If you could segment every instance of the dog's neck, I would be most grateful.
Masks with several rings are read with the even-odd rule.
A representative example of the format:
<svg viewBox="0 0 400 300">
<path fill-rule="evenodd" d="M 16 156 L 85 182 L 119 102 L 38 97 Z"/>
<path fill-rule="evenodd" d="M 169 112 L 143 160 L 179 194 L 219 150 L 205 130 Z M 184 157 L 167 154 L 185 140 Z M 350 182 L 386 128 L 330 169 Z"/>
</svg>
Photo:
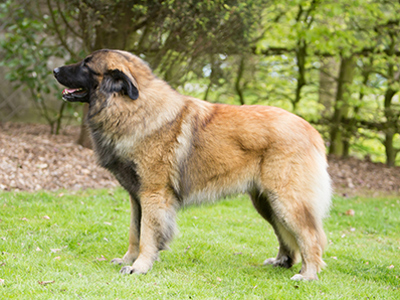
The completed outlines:
<svg viewBox="0 0 400 300">
<path fill-rule="evenodd" d="M 111 95 L 107 98 L 103 95 L 95 95 L 98 99 L 90 106 L 88 116 L 88 124 L 92 133 L 108 135 L 110 139 L 123 139 L 127 138 L 132 142 L 140 142 L 139 138 L 142 139 L 148 136 L 166 126 L 176 118 L 185 106 L 185 97 L 174 90 L 167 84 L 161 80 L 154 80 L 149 84 L 143 84 L 139 89 L 139 98 L 135 100 L 117 93 Z M 104 135 L 104 142 L 109 139 Z"/>
</svg>

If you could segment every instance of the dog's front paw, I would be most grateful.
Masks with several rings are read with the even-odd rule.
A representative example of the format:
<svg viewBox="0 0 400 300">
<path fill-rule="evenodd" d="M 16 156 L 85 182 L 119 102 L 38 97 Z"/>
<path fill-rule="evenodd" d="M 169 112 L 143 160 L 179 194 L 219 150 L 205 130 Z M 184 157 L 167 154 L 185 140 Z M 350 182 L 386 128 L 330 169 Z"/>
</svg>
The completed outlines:
<svg viewBox="0 0 400 300">
<path fill-rule="evenodd" d="M 291 276 L 291 280 L 296 281 L 302 281 L 306 279 L 300 274 L 298 274 L 294 275 L 292 278 Z"/>
<path fill-rule="evenodd" d="M 134 273 L 133 270 L 132 266 L 125 266 L 121 268 L 120 273 L 123 274 L 130 274 Z"/>
<path fill-rule="evenodd" d="M 119 258 L 115 258 L 111 260 L 111 263 L 120 265 L 127 264 L 123 259 Z"/>
<path fill-rule="evenodd" d="M 151 269 L 152 265 L 144 262 L 137 261 L 131 266 L 125 266 L 121 268 L 120 273 L 123 274 L 145 274 Z"/>
<path fill-rule="evenodd" d="M 130 252 L 128 251 L 124 256 L 123 258 L 115 258 L 111 260 L 111 263 L 121 265 L 131 265 L 136 259 L 138 255 L 135 253 Z"/>
</svg>

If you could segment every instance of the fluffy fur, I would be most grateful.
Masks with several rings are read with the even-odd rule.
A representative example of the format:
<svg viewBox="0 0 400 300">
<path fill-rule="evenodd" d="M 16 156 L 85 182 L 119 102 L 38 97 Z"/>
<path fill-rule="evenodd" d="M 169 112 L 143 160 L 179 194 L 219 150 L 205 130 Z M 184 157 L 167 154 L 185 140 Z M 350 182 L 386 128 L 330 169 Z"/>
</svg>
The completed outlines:
<svg viewBox="0 0 400 300">
<path fill-rule="evenodd" d="M 248 193 L 256 209 L 272 226 L 277 236 L 280 246 L 277 257 L 268 259 L 264 263 L 288 268 L 302 259 L 301 273 L 294 276 L 294 280 L 314 280 L 323 265 L 322 255 L 326 242 L 322 221 L 330 206 L 331 190 L 324 145 L 319 133 L 303 119 L 279 108 L 264 106 L 237 106 L 211 103 L 179 94 L 165 82 L 154 75 L 148 65 L 139 58 L 127 52 L 114 50 L 100 50 L 87 57 L 83 62 L 55 69 L 54 73 L 60 83 L 70 88 L 81 88 L 79 92 L 66 94 L 64 98 L 70 101 L 88 102 L 90 106 L 87 120 L 95 149 L 101 165 L 111 171 L 131 196 L 131 221 L 128 251 L 122 259 L 113 259 L 115 263 L 130 264 L 121 269 L 121 273 L 145 273 L 150 270 L 160 250 L 165 249 L 174 235 L 176 210 L 183 205 L 216 199 L 232 193 Z"/>
</svg>

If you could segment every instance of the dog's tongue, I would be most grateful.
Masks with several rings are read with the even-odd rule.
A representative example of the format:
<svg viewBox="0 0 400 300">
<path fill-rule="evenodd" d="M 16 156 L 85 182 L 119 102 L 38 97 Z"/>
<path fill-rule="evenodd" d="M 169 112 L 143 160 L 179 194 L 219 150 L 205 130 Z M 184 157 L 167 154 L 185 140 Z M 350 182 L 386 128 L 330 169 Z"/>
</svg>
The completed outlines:
<svg viewBox="0 0 400 300">
<path fill-rule="evenodd" d="M 79 89 L 65 89 L 62 91 L 62 95 L 63 94 L 73 93 L 77 91 Z"/>
</svg>

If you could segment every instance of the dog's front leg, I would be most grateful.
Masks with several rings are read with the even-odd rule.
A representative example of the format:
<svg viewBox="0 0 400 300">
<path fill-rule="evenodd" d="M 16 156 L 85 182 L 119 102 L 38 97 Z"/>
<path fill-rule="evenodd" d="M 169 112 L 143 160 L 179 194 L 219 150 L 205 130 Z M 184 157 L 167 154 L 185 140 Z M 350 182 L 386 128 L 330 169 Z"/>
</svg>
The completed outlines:
<svg viewBox="0 0 400 300">
<path fill-rule="evenodd" d="M 164 191 L 160 191 L 158 192 L 148 192 L 142 193 L 140 199 L 141 211 L 140 240 L 139 255 L 133 265 L 123 267 L 120 272 L 124 274 L 136 273 L 139 274 L 145 274 L 151 269 L 154 262 L 158 257 L 158 251 L 165 249 L 172 238 L 176 227 L 175 219 L 176 213 L 176 200 L 172 194 Z"/>
<path fill-rule="evenodd" d="M 139 198 L 130 196 L 131 217 L 129 235 L 129 245 L 128 250 L 125 255 L 121 258 L 115 258 L 110 262 L 117 264 L 132 264 L 137 258 L 139 254 L 139 244 L 140 230 L 141 210 L 139 200 Z"/>
</svg>

